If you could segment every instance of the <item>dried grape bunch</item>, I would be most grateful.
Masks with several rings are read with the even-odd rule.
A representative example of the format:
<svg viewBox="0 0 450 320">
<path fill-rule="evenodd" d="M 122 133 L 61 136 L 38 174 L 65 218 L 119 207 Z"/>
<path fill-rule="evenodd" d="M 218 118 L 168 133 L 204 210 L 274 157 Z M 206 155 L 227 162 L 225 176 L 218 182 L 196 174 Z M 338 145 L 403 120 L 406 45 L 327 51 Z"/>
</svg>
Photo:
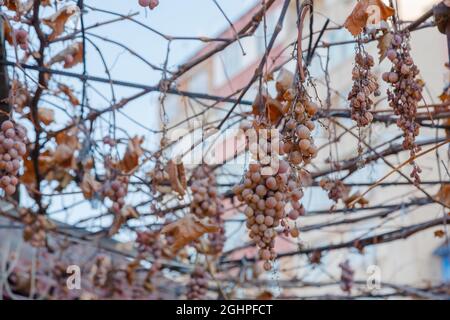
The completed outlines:
<svg viewBox="0 0 450 320">
<path fill-rule="evenodd" d="M 22 158 L 26 153 L 26 129 L 10 120 L 6 120 L 1 124 L 0 139 L 0 187 L 4 190 L 7 195 L 13 195 L 19 182 L 18 176 L 21 165 Z"/>
<path fill-rule="evenodd" d="M 191 187 L 193 198 L 190 205 L 191 212 L 195 215 L 200 218 L 209 217 L 214 217 L 218 216 L 220 212 L 220 201 L 217 195 L 216 182 L 215 176 L 212 171 L 208 168 L 203 166 L 198 168 L 193 175 L 193 181 Z"/>
<path fill-rule="evenodd" d="M 114 213 L 119 214 L 124 206 L 125 204 L 125 196 L 127 195 L 129 178 L 126 176 L 117 176 L 106 181 L 102 188 L 102 195 L 110 199 L 113 203 L 111 209 Z"/>
<path fill-rule="evenodd" d="M 22 222 L 25 226 L 23 232 L 23 237 L 25 241 L 29 242 L 32 246 L 37 247 L 44 247 L 46 244 L 47 232 L 55 228 L 55 226 L 45 215 L 39 214 L 34 213 L 28 209 L 20 208 L 19 211 L 19 216 Z"/>
<path fill-rule="evenodd" d="M 293 220 L 297 219 L 305 211 L 298 201 L 303 197 L 303 192 L 294 179 L 290 180 L 290 166 L 286 161 L 280 160 L 278 168 L 278 172 L 271 174 L 263 174 L 265 168 L 260 163 L 251 163 L 242 183 L 234 187 L 233 191 L 239 200 L 244 202 L 246 205 L 244 212 L 247 218 L 246 226 L 249 230 L 249 236 L 255 243 L 259 249 L 258 253 L 261 260 L 265 261 L 263 266 L 266 271 L 270 270 L 272 266 L 271 262 L 276 258 L 276 253 L 274 249 L 277 232 L 276 229 L 281 223 L 288 231 L 288 225 L 282 220 L 288 217 Z M 285 207 L 290 200 L 293 207 L 289 215 L 286 214 Z"/>
<path fill-rule="evenodd" d="M 413 157 L 420 151 L 420 147 L 415 143 L 415 138 L 419 135 L 420 125 L 416 121 L 417 106 L 422 97 L 423 82 L 417 78 L 419 71 L 410 54 L 409 32 L 402 33 L 397 33 L 393 35 L 390 48 L 387 52 L 387 57 L 393 64 L 390 71 L 383 74 L 383 80 L 390 83 L 391 87 L 388 91 L 388 98 L 390 107 L 394 109 L 394 113 L 398 116 L 397 125 L 403 132 L 404 139 L 403 144 L 403 148 L 410 151 L 410 156 Z M 413 167 L 410 177 L 414 179 L 414 184 L 419 184 L 421 170 L 414 160 L 410 162 Z"/>
<path fill-rule="evenodd" d="M 341 290 L 350 294 L 353 285 L 354 279 L 354 271 L 351 267 L 348 260 L 345 261 L 339 264 L 339 266 L 341 269 Z"/>
<path fill-rule="evenodd" d="M 200 300 L 205 298 L 208 287 L 208 274 L 205 269 L 197 265 L 190 276 L 189 282 L 187 286 L 187 300 Z"/>
<path fill-rule="evenodd" d="M 218 232 L 210 233 L 208 235 L 209 244 L 209 248 L 208 253 L 213 254 L 211 255 L 216 255 L 220 254 L 223 250 L 226 240 L 224 221 L 219 216 L 213 219 L 215 225 L 219 226 L 219 230 Z"/>
<path fill-rule="evenodd" d="M 308 164 L 317 156 L 318 150 L 310 133 L 314 130 L 315 126 L 311 118 L 318 112 L 318 106 L 316 104 L 305 97 L 298 100 L 293 107 L 290 113 L 285 117 L 286 119 L 285 125 L 282 131 L 283 136 L 282 153 L 285 153 L 289 162 L 293 165 Z"/>
<path fill-rule="evenodd" d="M 371 71 L 371 69 L 374 65 L 374 58 L 362 49 L 359 48 L 355 56 L 355 65 L 352 71 L 353 86 L 348 96 L 348 100 L 350 101 L 352 119 L 356 121 L 358 127 L 363 127 L 368 125 L 373 121 L 373 116 L 370 111 L 373 105 L 371 95 L 378 96 L 380 95 L 379 86 L 376 77 Z"/>
<path fill-rule="evenodd" d="M 338 203 L 340 199 L 345 206 L 349 208 L 354 206 L 354 205 L 358 204 L 362 207 L 366 206 L 370 202 L 366 198 L 362 197 L 359 191 L 351 193 L 351 187 L 345 185 L 343 181 L 336 179 L 337 180 L 332 180 L 328 178 L 324 178 L 319 182 L 319 186 L 324 190 L 328 192 L 328 197 L 336 203 Z"/>
<path fill-rule="evenodd" d="M 339 199 L 343 199 L 343 200 L 347 198 L 349 194 L 349 188 L 340 180 L 331 180 L 327 178 L 323 178 L 319 183 L 320 187 L 328 192 L 328 197 L 332 200 L 337 203 Z"/>
<path fill-rule="evenodd" d="M 162 267 L 161 260 L 163 256 L 164 244 L 163 240 L 160 235 L 160 231 L 146 231 L 144 232 L 138 232 L 136 241 L 139 245 L 138 249 L 141 254 L 150 254 L 154 261 L 148 273 L 152 275 L 158 272 Z"/>
</svg>

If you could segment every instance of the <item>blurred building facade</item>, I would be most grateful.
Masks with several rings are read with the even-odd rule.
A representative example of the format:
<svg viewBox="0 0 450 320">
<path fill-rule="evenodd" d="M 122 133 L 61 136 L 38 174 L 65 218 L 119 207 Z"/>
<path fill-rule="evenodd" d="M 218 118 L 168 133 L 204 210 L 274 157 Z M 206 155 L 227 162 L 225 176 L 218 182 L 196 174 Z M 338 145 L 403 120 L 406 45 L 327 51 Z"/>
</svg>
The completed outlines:
<svg viewBox="0 0 450 320">
<path fill-rule="evenodd" d="M 340 270 L 338 264 L 348 258 L 356 272 L 355 279 L 368 279 L 368 267 L 376 264 L 381 272 L 381 281 L 422 286 L 449 280 L 450 264 L 447 251 L 442 248 L 443 239 L 435 237 L 434 231 L 443 227 L 426 230 L 407 239 L 381 245 L 367 247 L 362 254 L 355 249 L 334 251 L 323 257 L 322 262 L 332 274 L 325 273 L 320 265 L 300 269 L 294 266 L 308 264 L 308 258 L 303 256 L 283 260 L 283 269 L 287 270 L 293 267 L 289 274 L 308 281 L 326 281 L 339 279 Z M 262 22 L 254 36 L 243 38 L 213 56 L 186 73 L 177 84 L 180 90 L 209 93 L 220 96 L 227 96 L 246 85 L 253 75 L 264 52 L 281 11 L 283 1 L 277 0 L 267 13 L 266 28 Z M 410 208 L 400 210 L 387 220 L 369 220 L 355 225 L 304 233 L 299 242 L 289 243 L 278 239 L 277 251 L 293 250 L 301 245 L 314 247 L 331 243 L 336 243 L 391 230 L 439 217 L 444 211 L 436 205 L 425 205 L 415 210 Z M 326 63 L 330 76 L 330 85 L 333 90 L 329 95 L 332 109 L 348 109 L 347 94 L 352 86 L 351 73 L 354 56 L 354 43 L 318 49 L 309 69 L 310 74 L 316 80 L 318 96 L 324 101 L 327 93 L 324 71 Z M 427 85 L 424 93 L 427 101 L 436 102 L 444 87 L 448 84 L 449 76 L 444 64 L 448 61 L 446 37 L 438 32 L 436 28 L 426 28 L 412 33 L 411 40 L 412 54 L 421 71 L 421 76 Z M 205 106 L 182 98 L 171 96 L 166 102 L 170 124 L 175 124 L 200 112 L 204 112 L 202 123 L 185 122 L 186 127 L 202 129 L 204 123 L 216 123 L 221 120 L 232 104 L 218 104 L 214 112 L 205 112 Z M 292 61 L 293 44 L 297 36 L 297 13 L 294 0 L 290 7 L 282 29 L 268 59 L 269 68 L 287 62 L 285 68 L 293 71 L 296 63 Z M 328 17 L 331 22 L 329 27 L 342 25 L 356 3 L 352 0 L 315 0 L 314 5 L 314 30 L 320 30 Z M 419 192 L 410 193 L 411 187 L 382 187 L 367 195 L 371 205 L 405 202 L 425 196 Z M 335 149 L 323 148 L 314 163 L 320 169 L 328 168 L 330 160 L 344 159 L 356 156 L 357 140 L 346 134 L 338 145 L 338 154 Z M 412 1 L 408 0 L 398 0 L 399 18 L 405 21 L 414 20 L 431 7 L 437 0 Z M 326 210 L 332 205 L 324 191 L 316 187 L 310 187 L 305 194 L 303 201 L 308 210 Z M 389 171 L 389 167 L 380 161 L 366 167 L 352 177 L 349 182 L 367 182 L 367 177 L 375 181 Z M 362 132 L 367 137 L 370 133 L 371 144 L 375 145 L 401 133 L 395 126 L 387 128 L 379 123 Z M 434 155 L 420 159 L 419 163 L 423 170 L 423 180 L 429 181 L 441 179 L 444 173 L 438 171 Z M 323 40 L 329 44 L 353 39 L 347 30 L 341 29 L 325 33 Z M 324 126 L 318 125 L 314 134 L 315 141 L 319 146 L 329 140 L 331 134 Z M 232 23 L 237 30 L 250 21 L 260 6 L 259 4 Z M 300 225 L 335 220 L 333 215 L 300 218 Z M 227 247 L 232 247 L 246 240 L 246 230 L 232 237 Z M 214 49 L 216 45 L 213 41 L 194 54 L 192 60 Z M 329 293 L 329 288 L 315 288 L 301 291 L 302 295 Z M 376 72 L 379 76 L 390 68 L 388 60 L 376 65 Z M 424 128 L 419 139 L 435 138 L 436 131 Z M 242 174 L 242 166 L 227 165 L 224 172 Z M 364 46 L 375 58 L 378 54 L 375 41 Z M 232 28 L 226 28 L 217 38 L 231 38 L 235 35 Z M 259 87 L 255 86 L 243 98 L 252 101 Z M 437 193 L 437 187 L 423 186 L 431 194 Z M 238 106 L 239 112 L 250 111 L 250 106 Z M 448 159 L 445 149 L 438 151 L 442 159 Z M 376 108 L 381 109 L 389 108 L 383 100 Z M 351 127 L 353 121 L 341 119 L 344 125 Z M 408 155 L 405 151 L 398 160 L 406 160 Z M 405 181 L 397 176 L 388 181 Z M 219 176 L 219 182 L 228 183 L 227 179 Z M 308 43 L 306 38 L 302 46 L 307 47 Z M 410 168 L 405 168 L 403 172 L 409 173 Z M 336 129 L 336 136 L 343 131 Z M 274 88 L 269 86 L 269 91 L 273 92 Z M 243 251 L 240 256 L 250 253 Z M 387 88 L 382 85 L 382 93 Z"/>
</svg>

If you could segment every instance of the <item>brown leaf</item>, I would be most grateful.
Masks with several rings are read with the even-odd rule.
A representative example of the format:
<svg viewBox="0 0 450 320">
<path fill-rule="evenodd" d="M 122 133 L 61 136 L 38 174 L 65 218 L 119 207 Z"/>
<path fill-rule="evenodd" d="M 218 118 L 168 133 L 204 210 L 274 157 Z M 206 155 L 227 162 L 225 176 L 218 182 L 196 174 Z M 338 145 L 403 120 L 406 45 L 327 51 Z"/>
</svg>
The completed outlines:
<svg viewBox="0 0 450 320">
<path fill-rule="evenodd" d="M 367 21 L 369 17 L 370 8 L 371 9 L 373 5 L 379 9 L 379 14 L 380 22 L 382 20 L 386 21 L 389 17 L 393 15 L 395 11 L 394 9 L 386 5 L 380 0 L 362 0 L 357 3 L 352 12 L 347 18 L 343 26 L 348 29 L 352 34 L 354 36 L 356 36 L 362 32 L 363 28 L 367 25 Z"/>
<path fill-rule="evenodd" d="M 181 196 L 184 196 L 187 185 L 186 176 L 184 166 L 182 162 L 178 163 L 178 165 L 175 161 L 171 160 L 170 159 L 167 165 L 167 169 L 166 169 L 169 176 L 169 180 L 171 185 L 172 190 L 176 192 Z"/>
<path fill-rule="evenodd" d="M 139 215 L 135 208 L 131 206 L 127 205 L 121 209 L 120 213 L 115 215 L 114 218 L 113 222 L 108 233 L 109 237 L 117 233 L 123 224 L 130 219 L 137 218 L 139 217 Z"/>
<path fill-rule="evenodd" d="M 283 105 L 278 101 L 270 97 L 267 99 L 266 106 L 266 115 L 268 119 L 272 124 L 276 124 L 280 120 L 283 115 Z"/>
<path fill-rule="evenodd" d="M 44 178 L 48 181 L 54 181 L 58 182 L 58 185 L 55 190 L 57 191 L 61 191 L 68 185 L 72 182 L 74 178 L 73 177 L 68 171 L 63 168 L 59 167 L 55 167 L 57 168 L 52 168 Z"/>
<path fill-rule="evenodd" d="M 386 32 L 382 37 L 378 39 L 378 43 L 377 47 L 379 50 L 379 61 L 382 62 L 385 57 L 390 46 L 391 42 L 393 38 L 393 34 L 389 32 Z"/>
<path fill-rule="evenodd" d="M 144 152 L 141 146 L 145 138 L 136 136 L 129 140 L 125 154 L 123 158 L 120 162 L 120 169 L 127 173 L 132 171 L 139 166 L 139 157 L 143 155 Z"/>
<path fill-rule="evenodd" d="M 69 5 L 62 8 L 49 17 L 42 20 L 44 24 L 48 26 L 52 29 L 52 33 L 48 36 L 48 40 L 51 41 L 55 40 L 58 36 L 64 32 L 65 24 L 71 17 L 80 13 L 79 7 L 75 5 Z"/>
<path fill-rule="evenodd" d="M 292 87 L 294 83 L 294 74 L 286 69 L 282 68 L 279 73 L 276 80 L 276 88 L 279 94 L 283 96 L 284 92 Z"/>
<path fill-rule="evenodd" d="M 442 184 L 438 192 L 435 197 L 436 197 L 437 200 L 447 205 L 448 206 L 450 206 L 450 184 Z"/>
<path fill-rule="evenodd" d="M 53 121 L 54 123 L 54 111 L 51 109 L 42 107 L 38 109 L 38 115 L 39 121 L 46 125 L 50 125 Z"/>
<path fill-rule="evenodd" d="M 127 282 L 131 285 L 133 282 L 135 278 L 135 274 L 137 269 L 139 268 L 141 259 L 138 257 L 126 266 L 126 276 Z"/>
<path fill-rule="evenodd" d="M 24 174 L 20 178 L 21 182 L 29 186 L 33 186 L 36 181 L 35 172 L 33 161 L 27 154 L 24 158 Z M 38 164 L 41 175 L 45 176 L 53 166 L 53 154 L 50 150 L 46 150 L 40 154 L 38 160 Z"/>
<path fill-rule="evenodd" d="M 355 193 L 349 196 L 344 198 L 343 200 L 347 208 L 348 206 L 348 209 L 351 203 L 356 199 L 358 199 L 359 200 L 355 203 L 353 205 L 357 204 L 356 203 L 361 205 L 362 208 L 370 202 L 365 198 L 364 197 L 360 197 L 360 192 L 355 192 Z"/>
<path fill-rule="evenodd" d="M 80 189 L 82 190 L 83 194 L 86 199 L 92 199 L 95 193 L 99 191 L 101 187 L 101 183 L 95 180 L 95 179 L 90 173 L 86 172 L 85 172 L 83 176 L 83 178 L 80 184 Z"/>
<path fill-rule="evenodd" d="M 9 10 L 16 11 L 20 5 L 20 1 L 18 0 L 5 0 L 3 3 Z"/>
<path fill-rule="evenodd" d="M 10 10 L 15 11 L 19 15 L 30 10 L 31 9 L 33 5 L 33 1 L 29 1 L 23 2 L 20 0 L 5 0 L 1 2 Z"/>
<path fill-rule="evenodd" d="M 74 155 L 75 150 L 71 149 L 68 145 L 64 144 L 61 144 L 56 147 L 56 149 L 54 153 L 54 160 L 56 164 L 64 168 L 75 168 L 76 166 Z"/>
<path fill-rule="evenodd" d="M 78 132 L 77 128 L 72 128 L 72 129 L 64 131 L 61 132 L 56 135 L 55 139 L 57 144 L 59 145 L 64 144 L 66 145 L 74 151 L 80 148 L 80 144 L 78 139 L 77 132 Z"/>
<path fill-rule="evenodd" d="M 50 66 L 56 63 L 63 62 L 64 62 L 63 68 L 70 68 L 83 61 L 83 46 L 82 42 L 78 42 L 72 44 L 63 50 L 61 51 L 51 58 L 47 65 Z"/>
<path fill-rule="evenodd" d="M 125 218 L 126 220 L 131 219 L 135 219 L 139 218 L 139 214 L 136 209 L 133 206 L 127 205 L 123 207 L 121 211 L 121 216 Z"/>
<path fill-rule="evenodd" d="M 273 298 L 273 294 L 271 292 L 267 291 L 264 291 L 257 295 L 256 300 L 272 300 Z"/>
<path fill-rule="evenodd" d="M 256 116 L 260 116 L 264 114 L 267 119 L 273 124 L 277 123 L 283 115 L 283 106 L 280 101 L 276 100 L 271 97 L 264 94 L 262 95 L 258 94 L 252 106 L 252 114 Z"/>
<path fill-rule="evenodd" d="M 259 116 L 263 114 L 265 106 L 266 100 L 266 95 L 264 95 L 258 94 L 255 99 L 252 105 L 252 111 L 251 113 L 256 116 Z"/>
<path fill-rule="evenodd" d="M 13 30 L 11 26 L 8 22 L 8 21 L 2 18 L 3 24 L 4 36 L 6 40 L 7 40 L 10 45 L 12 45 L 14 44 L 13 37 Z"/>
<path fill-rule="evenodd" d="M 187 245 L 192 241 L 197 239 L 206 233 L 212 233 L 217 232 L 221 229 L 219 227 L 208 223 L 203 220 L 198 219 L 197 217 L 191 214 L 189 214 L 184 217 L 176 221 L 165 226 L 160 232 L 174 237 L 174 242 L 171 248 L 171 252 L 175 253 L 182 248 Z"/>
<path fill-rule="evenodd" d="M 66 85 L 62 84 L 60 84 L 59 87 L 60 91 L 66 95 L 70 102 L 73 106 L 78 106 L 80 103 L 78 99 L 74 94 L 72 90 Z"/>
<path fill-rule="evenodd" d="M 439 238 L 443 238 L 445 236 L 445 232 L 441 229 L 440 230 L 436 230 L 434 233 L 434 236 Z"/>
</svg>

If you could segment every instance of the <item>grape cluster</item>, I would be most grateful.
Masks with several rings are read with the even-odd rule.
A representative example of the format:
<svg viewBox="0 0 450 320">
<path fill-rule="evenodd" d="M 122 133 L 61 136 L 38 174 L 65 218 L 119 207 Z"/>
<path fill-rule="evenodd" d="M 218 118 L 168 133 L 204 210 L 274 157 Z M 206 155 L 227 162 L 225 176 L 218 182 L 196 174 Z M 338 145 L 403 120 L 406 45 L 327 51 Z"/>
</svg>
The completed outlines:
<svg viewBox="0 0 450 320">
<path fill-rule="evenodd" d="M 345 292 L 350 293 L 353 285 L 354 279 L 354 271 L 351 267 L 348 260 L 345 261 L 339 264 L 339 266 L 341 269 L 341 290 Z"/>
<path fill-rule="evenodd" d="M 21 29 L 18 29 L 14 31 L 14 34 L 15 40 L 17 44 L 23 50 L 27 50 L 28 48 L 28 34 L 25 30 Z"/>
<path fill-rule="evenodd" d="M 311 133 L 314 130 L 315 126 L 311 118 L 318 112 L 318 106 L 313 102 L 307 99 L 303 99 L 297 102 L 291 113 L 287 118 L 283 132 L 283 136 L 282 153 L 285 153 L 289 162 L 294 165 L 309 164 L 313 158 L 317 157 L 318 149 L 314 144 L 314 142 Z"/>
<path fill-rule="evenodd" d="M 219 226 L 219 230 L 218 232 L 210 233 L 208 234 L 209 246 L 209 253 L 213 255 L 217 255 L 221 253 L 223 250 L 226 240 L 224 221 L 219 216 L 214 219 L 213 220 L 215 225 Z"/>
<path fill-rule="evenodd" d="M 139 5 L 143 7 L 148 7 L 152 10 L 158 6 L 159 4 L 159 0 L 139 0 Z"/>
<path fill-rule="evenodd" d="M 19 216 L 22 222 L 26 226 L 24 227 L 23 236 L 24 240 L 29 242 L 32 246 L 37 247 L 44 247 L 46 244 L 46 237 L 48 231 L 54 229 L 54 225 L 45 215 L 39 214 L 34 213 L 29 210 L 24 208 L 19 208 Z"/>
<path fill-rule="evenodd" d="M 190 205 L 191 212 L 195 215 L 200 218 L 210 217 L 217 217 L 220 213 L 221 205 L 219 200 L 217 196 L 217 190 L 215 186 L 216 182 L 212 170 L 206 167 L 200 167 L 193 173 L 193 181 L 191 187 L 193 198 Z"/>
<path fill-rule="evenodd" d="M 304 207 L 298 202 L 303 196 L 303 191 L 295 181 L 295 179 L 289 179 L 290 166 L 286 161 L 280 160 L 278 168 L 278 172 L 268 175 L 262 174 L 264 167 L 258 163 L 251 163 L 242 183 L 234 187 L 233 190 L 238 199 L 246 204 L 244 212 L 247 218 L 246 226 L 249 230 L 249 236 L 256 244 L 259 249 L 259 257 L 264 261 L 264 269 L 268 271 L 272 268 L 270 261 L 276 259 L 276 253 L 274 249 L 277 232 L 275 228 L 281 224 L 285 226 L 288 233 L 288 226 L 282 219 L 288 217 L 293 220 L 297 219 L 299 215 L 304 214 Z M 290 200 L 293 209 L 286 216 L 285 207 Z"/>
<path fill-rule="evenodd" d="M 190 276 L 189 282 L 187 286 L 188 291 L 187 294 L 187 300 L 200 300 L 205 298 L 208 287 L 208 275 L 205 269 L 197 265 Z"/>
<path fill-rule="evenodd" d="M 10 120 L 6 120 L 1 124 L 0 139 L 0 172 L 1 176 L 0 181 L 0 187 L 4 190 L 7 195 L 13 195 L 19 182 L 18 175 L 22 158 L 26 152 L 26 129 Z"/>
<path fill-rule="evenodd" d="M 353 86 L 348 96 L 348 100 L 350 101 L 352 119 L 356 121 L 358 127 L 363 127 L 368 125 L 373 121 L 373 116 L 370 110 L 373 106 L 373 102 L 370 97 L 373 93 L 376 97 L 380 95 L 379 86 L 376 77 L 371 71 L 371 69 L 374 65 L 374 59 L 371 55 L 361 49 L 355 56 L 355 65 L 352 71 Z"/>
<path fill-rule="evenodd" d="M 111 210 L 115 213 L 119 214 L 121 210 L 125 204 L 125 197 L 127 194 L 129 178 L 125 176 L 119 176 L 107 181 L 103 186 L 102 191 L 102 196 L 109 198 L 113 202 Z"/>
<path fill-rule="evenodd" d="M 154 261 L 149 271 L 149 274 L 152 275 L 159 271 L 162 267 L 161 260 L 163 256 L 164 243 L 161 238 L 159 231 L 147 231 L 143 232 L 138 232 L 136 241 L 139 246 L 138 248 L 140 252 L 144 254 L 148 253 L 153 257 Z"/>
<path fill-rule="evenodd" d="M 394 34 L 389 50 L 387 52 L 387 57 L 393 64 L 391 70 L 382 75 L 383 80 L 391 84 L 391 88 L 388 92 L 389 105 L 394 109 L 394 113 L 400 117 L 397 120 L 397 126 L 402 129 L 404 138 L 403 144 L 403 148 L 410 151 L 411 158 L 420 151 L 420 147 L 416 145 L 415 139 L 419 134 L 420 126 L 416 121 L 417 106 L 422 97 L 423 82 L 417 78 L 419 71 L 410 54 L 409 33 L 406 32 L 402 34 L 398 33 Z M 419 175 L 421 170 L 413 160 L 411 164 L 413 167 L 411 174 L 415 184 L 420 184 L 420 179 Z"/>
</svg>

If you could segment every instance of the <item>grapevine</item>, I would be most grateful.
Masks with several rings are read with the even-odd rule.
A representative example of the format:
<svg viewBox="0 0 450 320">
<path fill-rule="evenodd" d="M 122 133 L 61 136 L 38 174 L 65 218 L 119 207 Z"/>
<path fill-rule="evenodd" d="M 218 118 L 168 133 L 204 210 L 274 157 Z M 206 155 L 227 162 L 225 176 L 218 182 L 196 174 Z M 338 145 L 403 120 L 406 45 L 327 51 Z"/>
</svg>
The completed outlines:
<svg viewBox="0 0 450 320">
<path fill-rule="evenodd" d="M 18 176 L 21 165 L 22 158 L 26 153 L 26 129 L 13 121 L 7 120 L 1 124 L 0 141 L 0 187 L 4 190 L 7 195 L 11 195 L 16 192 L 16 188 L 19 182 Z"/>
<path fill-rule="evenodd" d="M 372 94 L 376 96 L 380 96 L 379 87 L 376 77 L 372 72 L 371 69 L 374 65 L 374 60 L 372 56 L 365 51 L 359 46 L 358 47 L 355 57 L 355 65 L 352 71 L 353 86 L 348 96 L 348 100 L 350 101 L 351 113 L 351 118 L 356 121 L 358 127 L 363 127 L 368 125 L 373 121 L 373 116 L 370 111 L 373 106 L 373 102 L 371 98 Z"/>
<path fill-rule="evenodd" d="M 420 147 L 416 145 L 415 138 L 419 135 L 420 127 L 416 120 L 417 106 L 422 97 L 423 82 L 417 78 L 419 74 L 419 69 L 415 64 L 410 54 L 409 33 L 395 33 L 392 38 L 390 49 L 387 52 L 387 57 L 392 63 L 391 71 L 383 74 L 383 80 L 390 83 L 391 87 L 388 91 L 389 106 L 394 109 L 394 113 L 398 116 L 397 125 L 403 132 L 403 148 L 410 151 L 410 156 L 413 157 L 420 151 Z M 410 175 L 414 180 L 414 184 L 418 185 L 420 182 L 420 176 L 421 170 L 415 161 L 411 161 L 413 169 Z"/>
<path fill-rule="evenodd" d="M 187 294 L 187 300 L 200 300 L 205 298 L 206 293 L 208 289 L 208 274 L 206 270 L 200 266 L 196 266 L 190 276 L 189 282 L 187 286 L 188 291 Z"/>
</svg>

